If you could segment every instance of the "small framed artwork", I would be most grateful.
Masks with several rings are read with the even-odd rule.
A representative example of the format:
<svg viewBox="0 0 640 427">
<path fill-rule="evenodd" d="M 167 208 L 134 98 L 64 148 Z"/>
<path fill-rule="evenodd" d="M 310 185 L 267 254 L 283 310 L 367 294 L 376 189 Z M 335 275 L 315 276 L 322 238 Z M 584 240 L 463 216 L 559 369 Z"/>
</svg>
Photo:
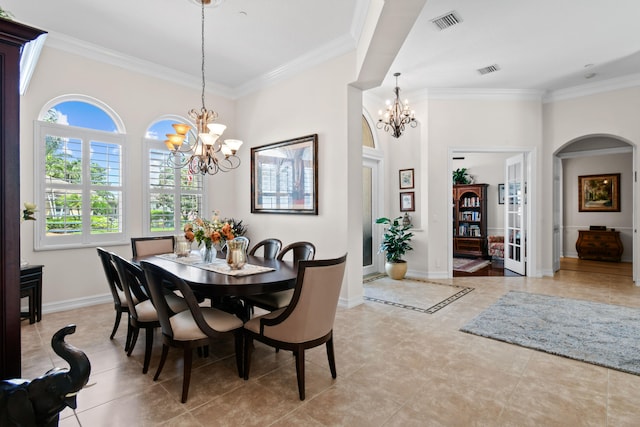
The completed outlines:
<svg viewBox="0 0 640 427">
<path fill-rule="evenodd" d="M 503 184 L 498 184 L 498 203 L 500 204 L 504 204 L 505 202 L 505 185 Z"/>
<path fill-rule="evenodd" d="M 414 169 L 412 168 L 410 169 L 405 169 L 399 170 L 399 189 L 414 189 Z"/>
<path fill-rule="evenodd" d="M 403 212 L 410 212 L 415 211 L 415 203 L 414 192 L 401 192 L 400 195 L 400 211 Z"/>
<path fill-rule="evenodd" d="M 620 212 L 620 173 L 615 174 L 587 175 L 578 177 L 579 192 L 579 212 Z"/>
</svg>

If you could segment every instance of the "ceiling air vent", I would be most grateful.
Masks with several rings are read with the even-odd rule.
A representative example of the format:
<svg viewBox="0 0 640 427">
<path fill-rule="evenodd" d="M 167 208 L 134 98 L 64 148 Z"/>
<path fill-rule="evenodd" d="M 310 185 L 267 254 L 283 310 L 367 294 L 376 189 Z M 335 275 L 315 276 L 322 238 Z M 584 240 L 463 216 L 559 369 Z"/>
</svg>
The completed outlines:
<svg viewBox="0 0 640 427">
<path fill-rule="evenodd" d="M 439 30 L 443 30 L 450 27 L 458 24 L 462 21 L 456 13 L 453 11 L 446 14 L 431 20 L 432 23 L 437 26 Z"/>
<path fill-rule="evenodd" d="M 482 75 L 483 75 L 495 72 L 501 69 L 500 68 L 497 64 L 496 64 L 495 64 L 476 70 Z"/>
</svg>

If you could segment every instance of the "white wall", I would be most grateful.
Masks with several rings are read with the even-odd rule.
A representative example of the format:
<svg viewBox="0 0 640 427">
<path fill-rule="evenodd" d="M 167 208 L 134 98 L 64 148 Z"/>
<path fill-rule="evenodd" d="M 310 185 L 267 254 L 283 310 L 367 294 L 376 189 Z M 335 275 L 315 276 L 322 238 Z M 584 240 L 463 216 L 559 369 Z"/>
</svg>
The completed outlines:
<svg viewBox="0 0 640 427">
<path fill-rule="evenodd" d="M 347 305 L 355 305 L 361 301 L 362 291 L 362 275 L 361 178 L 362 174 L 361 99 L 350 93 L 349 84 L 355 77 L 355 53 L 341 56 L 304 72 L 286 81 L 239 99 L 237 103 L 237 115 L 243 119 L 239 137 L 246 142 L 241 158 L 244 164 L 250 164 L 250 148 L 314 133 L 318 134 L 318 169 L 319 180 L 318 215 L 250 214 L 250 173 L 237 174 L 237 191 L 235 197 L 237 209 L 242 212 L 249 227 L 251 240 L 255 242 L 270 237 L 278 237 L 285 244 L 301 240 L 311 241 L 317 246 L 316 258 L 330 258 L 340 256 L 348 251 L 348 285 L 342 288 L 341 301 Z M 356 114 L 353 123 L 357 130 L 350 140 L 348 121 L 349 114 Z M 356 109 L 354 113 L 352 95 L 356 97 Z M 349 174 L 349 167 L 359 178 L 355 178 Z M 356 226 L 348 226 L 357 217 Z M 360 207 L 354 213 L 354 203 Z"/>
<path fill-rule="evenodd" d="M 543 229 L 542 251 L 543 255 L 542 264 L 544 274 L 553 275 L 552 260 L 552 231 L 553 202 L 552 198 L 553 190 L 553 158 L 555 153 L 574 140 L 587 136 L 612 136 L 625 141 L 637 147 L 640 142 L 640 87 L 630 87 L 622 90 L 617 90 L 547 103 L 543 109 L 545 149 L 543 159 L 541 202 L 541 216 L 546 219 L 541 222 Z M 639 206 L 639 198 L 635 196 L 636 210 Z M 636 165 L 638 161 L 638 150 L 636 150 Z"/>
<path fill-rule="evenodd" d="M 138 236 L 147 234 L 142 230 L 142 166 L 143 162 L 142 140 L 148 126 L 161 115 L 168 114 L 186 115 L 189 109 L 200 106 L 200 91 L 196 88 L 187 87 L 88 59 L 45 46 L 28 90 L 21 100 L 21 178 L 21 201 L 34 201 L 34 151 L 33 122 L 46 102 L 60 95 L 78 93 L 91 96 L 104 102 L 113 108 L 124 121 L 127 132 L 125 175 L 128 191 L 125 195 L 128 215 L 125 219 L 130 236 Z M 43 290 L 43 306 L 45 311 L 76 303 L 83 304 L 93 299 L 109 301 L 111 298 L 95 248 L 33 252 L 33 223 L 26 222 L 21 225 L 21 256 L 31 263 L 44 265 Z M 208 209 L 220 208 L 224 215 L 241 217 L 244 213 L 235 209 L 236 191 L 236 176 L 249 175 L 249 162 L 244 162 L 237 171 L 206 178 L 213 196 Z M 208 93 L 207 98 L 208 107 L 216 110 L 221 115 L 219 120 L 229 126 L 224 136 L 231 138 L 238 135 L 235 123 L 234 102 Z M 113 251 L 127 257 L 131 256 L 130 243 L 120 246 L 109 247 Z"/>
<path fill-rule="evenodd" d="M 632 157 L 630 153 L 614 154 L 563 159 L 563 256 L 578 257 L 575 245 L 578 235 L 578 230 L 588 229 L 590 225 L 602 225 L 608 228 L 615 228 L 620 234 L 624 249 L 622 260 L 626 262 L 632 262 L 633 247 L 632 242 L 633 232 L 633 196 L 632 192 L 633 176 Z M 578 202 L 579 198 L 578 177 L 582 175 L 609 174 L 620 173 L 620 212 L 579 212 Z"/>
<path fill-rule="evenodd" d="M 506 148 L 514 150 L 531 150 L 535 154 L 542 150 L 542 128 L 541 105 L 539 100 L 521 99 L 434 99 L 429 102 L 429 117 L 427 146 L 429 171 L 428 194 L 429 209 L 428 216 L 428 269 L 430 277 L 448 277 L 449 242 L 451 238 L 450 222 L 451 212 L 451 177 L 449 171 L 449 149 L 458 149 L 458 152 L 487 151 L 500 151 Z M 539 161 L 533 174 L 536 186 L 540 185 Z M 531 229 L 529 235 L 539 242 L 541 230 Z M 529 199 L 534 207 L 539 206 L 537 195 L 531 192 Z M 539 266 L 532 255 L 533 263 L 532 275 L 538 275 Z"/>
</svg>

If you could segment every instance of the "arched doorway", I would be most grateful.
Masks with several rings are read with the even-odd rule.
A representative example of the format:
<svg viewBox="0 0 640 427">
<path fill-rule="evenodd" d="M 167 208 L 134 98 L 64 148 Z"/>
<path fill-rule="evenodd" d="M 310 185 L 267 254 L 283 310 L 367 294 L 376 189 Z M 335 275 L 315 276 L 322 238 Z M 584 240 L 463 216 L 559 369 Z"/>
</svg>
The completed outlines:
<svg viewBox="0 0 640 427">
<path fill-rule="evenodd" d="M 636 234 L 637 214 L 635 192 L 635 145 L 625 139 L 612 135 L 586 135 L 567 142 L 553 154 L 553 271 L 561 270 L 561 259 L 578 259 L 575 244 L 580 230 L 588 230 L 593 226 L 604 227 L 608 230 L 615 230 L 620 237 L 624 249 L 621 262 L 632 263 L 632 276 L 636 282 Z M 620 174 L 620 202 L 619 211 L 588 212 L 580 210 L 578 205 L 580 189 L 579 178 L 593 175 Z"/>
</svg>

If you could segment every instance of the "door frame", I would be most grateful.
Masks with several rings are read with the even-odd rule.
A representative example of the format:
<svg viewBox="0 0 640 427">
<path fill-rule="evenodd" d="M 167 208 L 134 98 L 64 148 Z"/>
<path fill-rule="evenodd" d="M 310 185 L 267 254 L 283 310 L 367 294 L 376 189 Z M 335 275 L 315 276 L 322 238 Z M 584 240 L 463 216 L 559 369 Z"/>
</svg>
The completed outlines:
<svg viewBox="0 0 640 427">
<path fill-rule="evenodd" d="M 384 156 L 380 151 L 363 146 L 363 161 L 362 166 L 371 167 L 372 171 L 372 195 L 371 199 L 372 207 L 372 217 L 376 218 L 380 217 L 380 213 L 384 211 L 385 190 L 384 181 Z M 373 263 L 370 267 L 363 266 L 362 274 L 365 275 L 384 271 L 383 254 L 380 254 L 374 249 L 380 246 L 381 237 L 374 226 L 372 236 L 372 247 L 374 252 L 372 257 Z"/>
<path fill-rule="evenodd" d="M 448 147 L 448 170 L 447 179 L 449 200 L 448 198 L 449 213 L 453 211 L 453 201 L 451 196 L 453 191 L 453 183 L 451 178 L 453 170 L 453 157 L 461 156 L 465 154 L 479 153 L 483 154 L 498 153 L 511 153 L 516 154 L 520 153 L 524 154 L 526 163 L 525 178 L 527 185 L 526 222 L 527 234 L 529 238 L 526 239 L 526 250 L 527 258 L 525 276 L 534 276 L 536 271 L 537 261 L 537 250 L 539 242 L 540 231 L 532 229 L 532 224 L 536 224 L 538 220 L 537 212 L 533 207 L 537 200 L 537 183 L 535 180 L 536 176 L 533 172 L 537 170 L 537 149 L 534 147 Z M 448 217 L 448 277 L 453 278 L 453 217 L 449 214 Z"/>
</svg>

